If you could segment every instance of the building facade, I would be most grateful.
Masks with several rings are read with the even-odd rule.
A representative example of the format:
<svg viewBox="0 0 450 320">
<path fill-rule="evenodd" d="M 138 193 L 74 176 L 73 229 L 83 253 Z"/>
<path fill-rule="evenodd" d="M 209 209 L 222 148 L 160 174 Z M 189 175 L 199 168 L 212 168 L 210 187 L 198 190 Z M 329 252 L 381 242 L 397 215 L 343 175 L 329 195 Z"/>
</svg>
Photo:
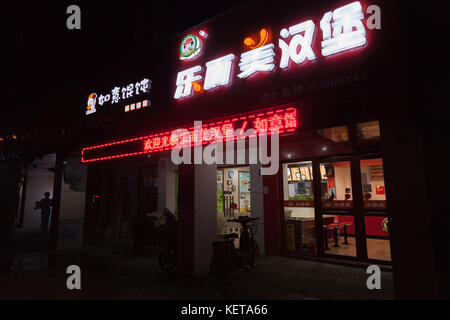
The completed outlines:
<svg viewBox="0 0 450 320">
<path fill-rule="evenodd" d="M 407 200 L 411 193 L 425 195 L 430 184 L 424 168 L 429 161 L 423 156 L 421 110 L 416 107 L 412 92 L 409 45 L 405 35 L 406 17 L 400 5 L 381 0 L 369 2 L 332 0 L 315 3 L 284 1 L 268 6 L 263 2 L 255 1 L 220 15 L 174 37 L 168 46 L 156 46 L 151 65 L 142 65 L 142 73 L 102 82 L 97 88 L 87 88 L 80 100 L 83 117 L 80 125 L 85 132 L 84 140 L 70 151 L 82 149 L 80 157 L 57 156 L 54 193 L 61 202 L 52 219 L 54 246 L 60 240 L 62 221 L 69 225 L 83 225 L 83 236 L 102 234 L 121 236 L 136 216 L 167 207 L 178 215 L 178 251 L 179 271 L 188 274 L 203 274 L 208 272 L 212 249 L 211 243 L 226 234 L 238 232 L 239 226 L 227 220 L 242 215 L 256 216 L 255 237 L 264 255 L 281 255 L 326 261 L 341 261 L 363 265 L 380 264 L 393 269 L 397 297 L 437 297 L 445 291 L 438 279 L 443 273 L 436 265 L 444 265 L 437 254 L 435 226 L 439 218 L 433 214 L 428 198 L 412 196 L 415 201 Z M 272 164 L 258 156 L 248 140 L 244 143 L 245 158 L 233 153 L 230 162 L 218 158 L 211 164 L 195 154 L 194 146 L 206 149 L 219 135 L 234 142 L 227 129 L 245 131 L 252 128 L 258 140 L 270 139 L 279 132 L 279 147 L 270 142 Z M 79 206 L 69 214 L 63 208 L 64 183 L 62 173 L 72 172 L 72 182 L 85 179 L 87 186 L 78 188 Z M 193 153 L 182 163 L 174 163 L 173 150 L 185 142 Z M 261 175 L 261 169 L 275 164 L 278 169 L 275 174 Z M 419 269 L 422 276 L 412 288 L 409 283 Z M 85 169 L 70 170 L 70 163 Z M 176 129 L 184 129 L 182 134 L 173 134 Z"/>
</svg>

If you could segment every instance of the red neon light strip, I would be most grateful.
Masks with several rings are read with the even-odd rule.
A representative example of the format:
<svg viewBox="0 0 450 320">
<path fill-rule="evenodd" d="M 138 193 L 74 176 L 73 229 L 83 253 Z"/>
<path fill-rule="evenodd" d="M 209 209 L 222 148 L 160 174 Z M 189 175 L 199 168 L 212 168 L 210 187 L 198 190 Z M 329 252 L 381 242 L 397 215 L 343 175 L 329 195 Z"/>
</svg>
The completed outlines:
<svg viewBox="0 0 450 320">
<path fill-rule="evenodd" d="M 230 119 L 214 122 L 209 122 L 202 124 L 202 143 L 207 144 L 213 142 L 215 138 L 205 139 L 205 135 L 209 130 L 220 131 L 223 133 L 223 140 L 228 141 L 232 139 L 237 140 L 239 137 L 228 137 L 225 132 L 226 128 L 233 129 L 233 131 L 239 128 L 234 126 L 235 121 L 243 121 L 242 128 L 253 128 L 258 136 L 266 134 L 270 135 L 272 131 L 278 129 L 279 134 L 281 134 L 295 131 L 298 126 L 297 110 L 293 107 L 286 107 L 271 111 L 261 112 L 244 115 L 234 116 Z M 180 145 L 180 140 L 173 144 L 173 132 L 176 130 L 134 138 L 117 141 L 83 148 L 81 154 L 81 159 L 83 163 L 99 161 L 134 156 L 170 150 Z M 105 148 L 121 144 L 124 144 L 140 140 L 144 141 L 142 150 L 134 152 L 94 158 L 95 159 L 85 159 L 85 152 L 91 150 Z M 198 145 L 201 143 L 196 143 L 196 137 L 193 135 L 199 131 L 194 131 L 194 127 L 180 127 L 179 129 L 185 129 L 189 131 L 189 137 L 187 143 L 191 145 Z M 181 146 L 186 147 L 186 142 Z M 163 143 L 160 147 L 161 142 Z"/>
</svg>

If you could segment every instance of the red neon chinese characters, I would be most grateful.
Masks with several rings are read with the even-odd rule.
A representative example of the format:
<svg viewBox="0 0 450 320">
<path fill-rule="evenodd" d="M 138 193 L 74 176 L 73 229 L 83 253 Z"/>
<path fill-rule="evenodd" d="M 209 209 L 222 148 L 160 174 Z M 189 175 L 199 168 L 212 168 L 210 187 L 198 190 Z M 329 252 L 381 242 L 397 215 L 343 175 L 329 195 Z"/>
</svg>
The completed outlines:
<svg viewBox="0 0 450 320">
<path fill-rule="evenodd" d="M 286 112 L 284 115 L 284 121 L 285 129 L 296 128 L 297 128 L 297 120 L 296 111 L 295 108 L 293 112 Z"/>
<path fill-rule="evenodd" d="M 270 129 L 270 130 L 274 131 L 276 130 L 280 130 L 285 128 L 284 121 L 281 115 L 280 115 L 276 113 L 268 119 L 268 125 Z"/>
<path fill-rule="evenodd" d="M 170 133 L 165 133 L 167 134 L 151 137 L 149 138 L 144 141 L 144 151 L 154 151 L 165 150 L 178 144 L 178 141 L 174 141 L 172 144 Z"/>
<path fill-rule="evenodd" d="M 256 132 L 267 131 L 268 127 L 268 122 L 266 118 L 262 118 L 262 119 L 258 117 L 254 122 L 254 124 L 253 126 Z"/>
<path fill-rule="evenodd" d="M 217 141 L 220 137 L 225 141 L 236 139 L 235 133 L 237 129 L 241 134 L 250 129 L 254 129 L 257 135 L 271 134 L 276 130 L 281 134 L 294 131 L 298 128 L 297 111 L 294 107 L 283 107 L 278 109 L 265 110 L 236 116 L 228 117 L 219 121 L 212 121 L 204 122 L 201 127 L 181 127 L 172 131 L 168 131 L 136 138 L 129 139 L 88 147 L 82 148 L 82 162 L 92 162 L 148 154 L 154 152 L 168 151 L 178 147 L 186 147 L 201 144 L 205 145 Z M 123 152 L 125 144 L 127 152 Z"/>
<path fill-rule="evenodd" d="M 151 139 L 149 139 L 145 141 L 144 149 L 145 151 L 152 150 L 153 150 L 153 140 Z"/>
</svg>

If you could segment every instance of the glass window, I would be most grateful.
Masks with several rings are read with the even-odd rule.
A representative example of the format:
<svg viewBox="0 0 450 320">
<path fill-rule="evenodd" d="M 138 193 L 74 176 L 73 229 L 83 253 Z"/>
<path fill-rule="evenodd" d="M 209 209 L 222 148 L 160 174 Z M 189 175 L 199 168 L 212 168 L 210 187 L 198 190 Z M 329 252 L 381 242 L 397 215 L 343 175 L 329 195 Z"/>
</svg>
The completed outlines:
<svg viewBox="0 0 450 320">
<path fill-rule="evenodd" d="M 324 137 L 332 141 L 337 142 L 345 142 L 349 141 L 348 128 L 347 126 L 338 126 L 340 127 L 335 127 L 322 129 L 318 129 L 317 132 L 318 133 Z"/>
<path fill-rule="evenodd" d="M 323 215 L 323 223 L 324 245 L 324 252 L 330 254 L 350 256 L 356 257 L 356 248 L 354 219 L 353 216 L 335 215 Z"/>
<path fill-rule="evenodd" d="M 306 255 L 314 255 L 317 253 L 315 233 L 314 196 L 312 166 L 312 161 L 306 161 L 294 163 L 283 164 L 283 183 L 284 205 L 285 229 L 285 245 L 286 251 Z"/>
<path fill-rule="evenodd" d="M 389 222 L 387 216 L 365 216 L 365 223 L 367 250 L 368 258 L 378 260 L 391 261 L 391 257 L 389 235 Z"/>
<path fill-rule="evenodd" d="M 350 161 L 343 161 L 339 162 L 321 163 L 321 171 L 325 172 L 321 180 L 321 185 L 322 205 L 324 209 L 350 209 L 353 207 L 351 178 L 350 165 Z"/>
<path fill-rule="evenodd" d="M 373 140 L 379 140 L 380 136 L 380 132 L 379 123 L 378 121 L 370 121 L 372 122 L 359 123 L 356 128 L 357 132 L 358 140 L 364 140 L 362 141 Z"/>
<path fill-rule="evenodd" d="M 380 210 L 386 209 L 386 195 L 384 179 L 383 163 L 381 158 L 377 158 L 375 159 L 366 159 L 360 161 L 361 171 L 361 178 L 363 197 L 364 204 L 364 208 L 370 210 Z"/>
</svg>

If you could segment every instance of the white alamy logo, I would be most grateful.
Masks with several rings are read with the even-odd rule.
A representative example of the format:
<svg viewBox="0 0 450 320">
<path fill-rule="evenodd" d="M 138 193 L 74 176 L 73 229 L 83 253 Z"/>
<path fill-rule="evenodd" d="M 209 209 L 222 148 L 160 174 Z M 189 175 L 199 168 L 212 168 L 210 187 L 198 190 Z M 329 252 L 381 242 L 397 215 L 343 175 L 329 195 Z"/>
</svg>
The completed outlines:
<svg viewBox="0 0 450 320">
<path fill-rule="evenodd" d="M 195 121 L 193 132 L 186 129 L 177 129 L 173 131 L 171 139 L 180 141 L 176 147 L 172 149 L 171 156 L 171 160 L 175 165 L 184 164 L 225 164 L 229 165 L 244 164 L 255 164 L 260 163 L 264 166 L 261 169 L 261 175 L 272 175 L 277 173 L 279 168 L 279 130 L 255 130 L 251 128 L 245 131 L 241 128 L 236 130 L 231 129 L 227 129 L 223 135 L 221 131 L 215 130 L 213 128 L 205 130 L 202 125 L 202 121 Z M 268 153 L 268 136 L 270 136 L 270 156 Z M 208 135 L 208 140 L 203 138 L 205 134 Z M 246 155 L 248 149 L 248 162 Z M 193 160 L 192 157 L 192 148 L 193 150 Z"/>
<path fill-rule="evenodd" d="M 366 282 L 367 288 L 370 290 L 378 289 L 379 291 L 381 288 L 381 271 L 379 266 L 377 265 L 369 265 L 365 273 L 370 274 Z"/>
<path fill-rule="evenodd" d="M 79 266 L 77 265 L 71 265 L 67 267 L 66 272 L 69 275 L 66 281 L 66 285 L 69 290 L 75 290 L 73 289 L 81 290 L 81 270 Z"/>
</svg>

